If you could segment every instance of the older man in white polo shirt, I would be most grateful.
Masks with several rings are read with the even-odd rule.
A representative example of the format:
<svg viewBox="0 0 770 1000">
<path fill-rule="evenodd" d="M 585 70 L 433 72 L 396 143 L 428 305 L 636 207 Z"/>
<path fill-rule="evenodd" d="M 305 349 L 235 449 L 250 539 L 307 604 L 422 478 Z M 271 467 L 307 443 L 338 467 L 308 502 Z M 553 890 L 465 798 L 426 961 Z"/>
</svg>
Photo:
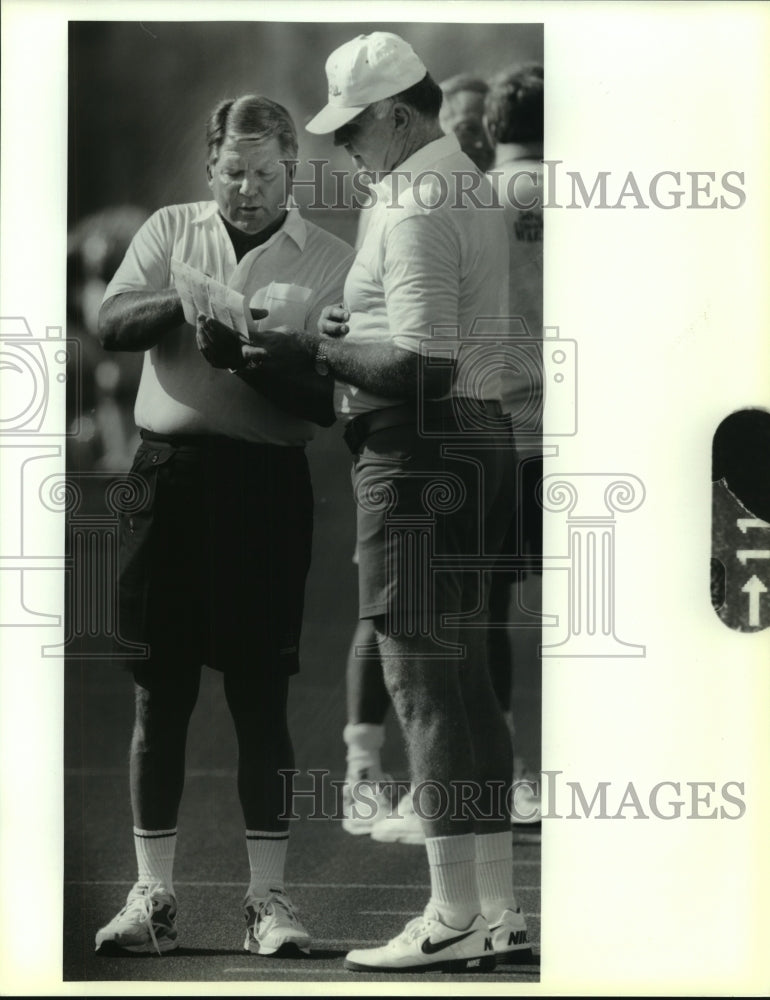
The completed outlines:
<svg viewBox="0 0 770 1000">
<path fill-rule="evenodd" d="M 501 212 L 476 207 L 494 202 L 489 186 L 452 135 L 443 135 L 438 120 L 442 93 L 410 46 L 392 33 L 376 32 L 341 45 L 328 59 L 329 103 L 307 126 L 314 133 L 332 133 L 358 166 L 379 175 L 372 217 L 345 285 L 344 310 L 327 314 L 327 331 L 346 336 L 321 336 L 301 331 L 260 334 L 256 345 L 241 347 L 242 359 L 259 358 L 268 371 L 331 371 L 337 379 L 336 409 L 347 422 L 346 439 L 354 455 L 353 482 L 357 502 L 361 617 L 373 618 L 387 686 L 407 742 L 412 782 L 421 794 L 414 807 L 424 821 L 432 894 L 425 911 L 384 947 L 351 951 L 344 963 L 349 970 L 395 972 L 434 970 L 477 971 L 492 968 L 497 958 L 522 958 L 529 950 L 525 921 L 513 892 L 511 829 L 501 790 L 509 784 L 512 767 L 509 735 L 490 683 L 483 644 L 487 568 L 494 560 L 514 502 L 514 457 L 509 426 L 500 415 L 501 373 L 506 354 L 489 336 L 504 337 L 508 290 L 508 245 Z M 211 334 L 218 344 L 228 342 L 221 327 Z"/>
<path fill-rule="evenodd" d="M 163 207 L 138 232 L 106 292 L 100 316 L 100 335 L 106 349 L 146 352 L 134 415 L 143 437 L 131 471 L 143 494 L 142 507 L 120 521 L 120 629 L 123 637 L 148 645 L 148 659 L 132 662 L 136 691 L 136 717 L 130 757 L 130 778 L 138 877 L 123 910 L 95 936 L 98 952 L 165 952 L 177 946 L 173 876 L 177 818 L 184 780 L 187 725 L 197 699 L 202 663 L 220 670 L 239 745 L 238 790 L 244 816 L 251 877 L 245 900 L 247 952 L 272 955 L 309 950 L 309 937 L 283 887 L 288 838 L 280 770 L 294 767 L 286 716 L 289 677 L 299 669 L 298 650 L 306 573 L 310 562 L 313 500 L 304 448 L 316 423 L 332 423 L 331 381 L 313 372 L 267 378 L 255 368 L 234 372 L 214 369 L 201 355 L 171 275 L 174 257 L 237 291 L 275 325 L 315 329 L 323 307 L 339 300 L 352 255 L 348 245 L 301 218 L 286 202 L 287 179 L 282 161 L 297 158 L 296 131 L 287 110 L 266 98 L 252 95 L 220 103 L 209 119 L 207 177 L 214 201 Z M 230 370 L 242 363 L 236 347 Z"/>
</svg>

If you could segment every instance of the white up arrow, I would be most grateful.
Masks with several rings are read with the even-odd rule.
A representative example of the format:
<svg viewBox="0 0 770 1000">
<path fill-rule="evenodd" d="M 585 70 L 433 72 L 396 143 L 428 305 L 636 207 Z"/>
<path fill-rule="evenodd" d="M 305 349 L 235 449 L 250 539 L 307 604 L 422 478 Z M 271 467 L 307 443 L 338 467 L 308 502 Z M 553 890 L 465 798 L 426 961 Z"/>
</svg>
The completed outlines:
<svg viewBox="0 0 770 1000">
<path fill-rule="evenodd" d="M 760 602 L 760 595 L 767 592 L 768 589 L 755 574 L 750 579 L 740 590 L 749 595 L 749 626 L 759 626 L 760 622 L 759 606 Z"/>
</svg>

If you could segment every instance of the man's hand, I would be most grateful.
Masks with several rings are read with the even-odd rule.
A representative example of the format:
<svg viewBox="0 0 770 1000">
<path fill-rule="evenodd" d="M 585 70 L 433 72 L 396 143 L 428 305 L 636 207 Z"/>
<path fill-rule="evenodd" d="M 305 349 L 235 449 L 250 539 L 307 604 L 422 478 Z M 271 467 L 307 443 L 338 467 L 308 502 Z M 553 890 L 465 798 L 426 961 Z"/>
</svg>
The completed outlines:
<svg viewBox="0 0 770 1000">
<path fill-rule="evenodd" d="M 257 366 L 261 361 L 265 353 L 262 348 L 255 348 L 243 343 L 238 332 L 214 319 L 199 315 L 197 319 L 196 340 L 198 348 L 205 359 L 215 368 L 230 369 L 240 369 L 248 365 Z"/>
<path fill-rule="evenodd" d="M 342 304 L 329 306 L 324 307 L 318 321 L 317 327 L 320 334 L 335 338 L 343 336 L 349 332 L 348 322 L 350 318 L 350 313 L 346 310 Z"/>
<path fill-rule="evenodd" d="M 243 356 L 247 361 L 253 357 L 262 361 L 264 369 L 287 374 L 312 371 L 320 339 L 319 335 L 303 330 L 259 330 L 250 334 L 250 345 L 243 346 Z"/>
</svg>

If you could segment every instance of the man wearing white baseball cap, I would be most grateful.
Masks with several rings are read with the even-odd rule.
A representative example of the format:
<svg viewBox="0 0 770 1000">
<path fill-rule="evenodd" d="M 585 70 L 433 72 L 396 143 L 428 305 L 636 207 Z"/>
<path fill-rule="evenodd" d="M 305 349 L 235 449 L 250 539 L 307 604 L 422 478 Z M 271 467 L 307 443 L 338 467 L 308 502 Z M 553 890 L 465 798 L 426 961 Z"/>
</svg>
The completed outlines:
<svg viewBox="0 0 770 1000">
<path fill-rule="evenodd" d="M 498 348 L 508 307 L 508 244 L 501 211 L 481 210 L 473 199 L 457 204 L 458 178 L 470 179 L 485 205 L 494 202 L 490 185 L 460 148 L 456 135 L 443 135 L 438 119 L 443 94 L 409 44 L 391 32 L 374 32 L 341 45 L 327 60 L 329 102 L 306 126 L 315 133 L 332 133 L 359 166 L 384 178 L 375 186 L 371 221 L 345 283 L 344 306 L 322 313 L 319 333 L 261 330 L 241 351 L 243 363 L 260 363 L 265 372 L 331 371 L 337 381 L 335 405 L 354 459 L 353 484 L 357 502 L 360 617 L 373 620 L 387 688 L 404 732 L 415 793 L 414 806 L 424 825 L 432 891 L 425 911 L 383 947 L 350 951 L 344 963 L 349 970 L 382 972 L 485 971 L 499 960 L 523 960 L 531 955 L 525 920 L 513 893 L 512 836 L 503 790 L 511 783 L 512 759 L 509 734 L 490 682 L 483 639 L 489 576 L 515 501 L 515 459 L 509 424 L 501 417 L 499 376 L 506 354 Z M 212 364 L 232 366 L 231 334 L 222 326 L 211 326 L 205 355 Z M 496 330 L 497 341 L 484 338 L 485 323 Z M 395 170 L 407 186 L 394 192 Z"/>
<path fill-rule="evenodd" d="M 361 35 L 337 48 L 327 59 L 326 68 L 328 83 L 328 104 L 305 126 L 310 133 L 320 134 L 334 132 L 375 102 L 394 95 L 421 81 L 427 75 L 427 69 L 411 47 L 398 36 L 388 32 L 375 32 L 369 35 Z"/>
</svg>

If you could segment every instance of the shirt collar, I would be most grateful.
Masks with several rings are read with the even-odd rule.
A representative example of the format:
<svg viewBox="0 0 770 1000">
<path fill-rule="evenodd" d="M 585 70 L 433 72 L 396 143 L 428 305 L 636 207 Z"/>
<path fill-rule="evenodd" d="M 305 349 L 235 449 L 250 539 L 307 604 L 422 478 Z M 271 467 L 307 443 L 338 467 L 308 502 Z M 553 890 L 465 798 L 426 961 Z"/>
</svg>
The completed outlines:
<svg viewBox="0 0 770 1000">
<path fill-rule="evenodd" d="M 394 173 L 409 172 L 413 178 L 426 169 L 434 168 L 439 161 L 453 154 L 461 152 L 461 146 L 455 134 L 451 133 L 430 142 L 416 151 L 393 170 Z M 393 185 L 387 174 L 383 179 L 373 186 L 380 198 L 387 199 L 392 193 Z"/>
<path fill-rule="evenodd" d="M 271 240 L 283 233 L 290 237 L 297 245 L 300 251 L 304 251 L 305 244 L 307 239 L 307 224 L 300 214 L 294 198 L 290 196 L 287 200 L 287 215 L 283 225 L 273 236 Z M 200 224 L 210 219 L 218 216 L 218 207 L 215 201 L 202 203 L 191 219 L 193 224 Z"/>
</svg>

